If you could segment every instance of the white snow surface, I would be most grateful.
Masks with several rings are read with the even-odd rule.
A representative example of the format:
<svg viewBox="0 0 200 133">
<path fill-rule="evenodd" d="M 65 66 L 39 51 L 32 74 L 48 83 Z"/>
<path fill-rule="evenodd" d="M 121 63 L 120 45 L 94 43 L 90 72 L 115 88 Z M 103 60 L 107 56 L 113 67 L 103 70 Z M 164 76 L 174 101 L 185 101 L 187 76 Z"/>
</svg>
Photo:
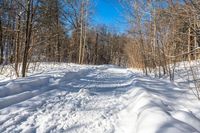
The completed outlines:
<svg viewBox="0 0 200 133">
<path fill-rule="evenodd" d="M 138 72 L 131 71 L 131 70 L 110 65 L 93 66 L 70 64 L 54 64 L 42 63 L 37 71 L 30 72 L 28 77 L 24 78 L 0 80 L 0 133 L 200 133 L 200 103 L 192 93 L 186 86 L 178 86 L 178 84 L 171 83 L 166 80 L 161 80 L 143 76 Z"/>
</svg>

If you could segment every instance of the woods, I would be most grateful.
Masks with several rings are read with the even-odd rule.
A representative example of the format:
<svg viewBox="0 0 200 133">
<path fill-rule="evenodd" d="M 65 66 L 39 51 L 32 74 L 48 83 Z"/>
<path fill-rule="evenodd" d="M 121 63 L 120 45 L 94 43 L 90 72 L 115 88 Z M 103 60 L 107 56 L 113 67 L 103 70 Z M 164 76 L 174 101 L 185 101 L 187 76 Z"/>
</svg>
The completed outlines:
<svg viewBox="0 0 200 133">
<path fill-rule="evenodd" d="M 106 25 L 95 25 L 91 23 L 94 15 L 94 1 L 86 0 L 65 0 L 61 1 L 57 0 L 3 0 L 0 4 L 1 8 L 0 12 L 1 16 L 0 21 L 0 48 L 1 54 L 0 63 L 4 65 L 9 64 L 14 64 L 14 68 L 17 76 L 25 76 L 26 71 L 30 62 L 70 62 L 82 64 L 114 64 L 122 66 L 127 66 L 142 69 L 146 75 L 153 72 L 156 77 L 161 77 L 164 75 L 170 75 L 170 80 L 174 81 L 174 72 L 178 62 L 197 60 L 199 57 L 199 36 L 200 22 L 199 17 L 200 11 L 198 7 L 200 3 L 196 0 L 172 1 L 167 0 L 161 1 L 143 1 L 131 0 L 119 1 L 123 9 L 122 14 L 124 18 L 129 24 L 128 33 L 117 33 L 115 29 Z"/>
<path fill-rule="evenodd" d="M 9 64 L 15 64 L 14 67 L 17 76 L 25 77 L 29 62 L 70 62 L 82 64 L 103 64 L 114 63 L 112 64 L 122 65 L 123 53 L 123 47 L 126 37 L 118 34 L 110 29 L 105 25 L 101 25 L 95 26 L 90 23 L 92 14 L 92 2 L 88 0 L 87 1 L 77 0 L 73 1 L 69 0 L 66 1 L 52 0 L 3 0 L 0 4 L 1 9 L 0 14 L 1 14 L 0 25 L 0 40 L 1 58 L 0 63 L 4 65 Z"/>
<path fill-rule="evenodd" d="M 199 34 L 200 24 L 199 15 L 199 11 L 197 7 L 199 6 L 199 1 L 194 0 L 176 1 L 147 1 L 149 2 L 142 1 L 131 0 L 127 1 L 122 1 L 122 5 L 123 5 L 126 11 L 126 16 L 131 26 L 130 35 L 132 37 L 129 41 L 126 49 L 129 60 L 129 65 L 132 67 L 138 67 L 143 69 L 146 74 L 151 73 L 153 70 L 156 76 L 160 77 L 166 74 L 170 75 L 170 79 L 173 80 L 174 78 L 174 70 L 177 62 L 197 60 L 199 57 Z"/>
<path fill-rule="evenodd" d="M 199 61 L 200 53 L 199 55 L 200 32 L 200 9 L 199 11 L 200 2 L 197 0 L 187 0 L 181 1 L 177 0 L 168 0 L 158 1 L 152 0 L 146 1 L 128 0 L 126 1 L 121 1 L 122 6 L 124 7 L 125 13 L 126 18 L 130 25 L 129 36 L 131 36 L 128 41 L 126 47 L 125 45 L 125 50 L 127 54 L 129 67 L 139 68 L 143 70 L 146 75 L 154 75 L 154 77 L 162 78 L 163 77 L 168 76 L 169 80 L 173 82 L 178 72 L 181 63 L 185 63 L 185 69 L 187 70 L 187 74 L 181 78 L 185 80 L 189 83 L 191 82 L 194 83 L 194 86 L 190 88 L 199 100 L 200 98 L 200 93 Z"/>
</svg>

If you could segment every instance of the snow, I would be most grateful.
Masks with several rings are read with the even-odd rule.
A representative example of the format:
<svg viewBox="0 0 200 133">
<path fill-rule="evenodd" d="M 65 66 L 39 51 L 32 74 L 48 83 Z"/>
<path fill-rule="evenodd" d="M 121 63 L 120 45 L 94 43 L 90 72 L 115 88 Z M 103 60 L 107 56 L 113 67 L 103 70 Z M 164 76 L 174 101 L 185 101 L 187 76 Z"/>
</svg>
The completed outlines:
<svg viewBox="0 0 200 133">
<path fill-rule="evenodd" d="M 160 80 L 155 78 L 145 77 L 138 71 L 132 71 L 128 69 L 110 65 L 103 65 L 99 66 L 68 64 L 62 63 L 58 64 L 46 63 L 41 63 L 34 71 L 31 65 L 27 78 L 16 78 L 7 72 L 0 81 L 0 133 L 18 132 L 27 133 L 56 133 L 60 132 L 73 133 L 200 133 L 200 102 L 186 86 L 179 86 L 179 83 L 172 83 L 164 79 Z"/>
</svg>

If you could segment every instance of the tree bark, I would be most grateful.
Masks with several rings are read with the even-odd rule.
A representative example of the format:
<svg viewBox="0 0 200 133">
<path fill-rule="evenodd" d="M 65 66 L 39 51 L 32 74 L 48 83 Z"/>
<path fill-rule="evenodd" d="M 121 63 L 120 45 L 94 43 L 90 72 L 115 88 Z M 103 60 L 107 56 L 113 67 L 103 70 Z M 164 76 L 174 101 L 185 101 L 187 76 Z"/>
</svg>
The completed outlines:
<svg viewBox="0 0 200 133">
<path fill-rule="evenodd" d="M 31 15 L 31 0 L 27 0 L 27 7 L 26 22 L 26 34 L 25 43 L 25 47 L 23 56 L 22 69 L 22 77 L 25 77 L 27 64 L 28 60 L 28 52 L 30 48 L 30 43 L 31 33 L 32 27 L 31 16 L 33 17 L 33 14 Z"/>
<path fill-rule="evenodd" d="M 95 49 L 94 62 L 95 66 L 97 64 L 97 60 L 98 48 L 98 39 L 99 35 L 100 34 L 96 33 L 96 40 L 95 45 Z"/>
<path fill-rule="evenodd" d="M 81 10 L 80 23 L 80 38 L 79 42 L 80 40 L 79 45 L 79 58 L 78 63 L 81 64 L 82 53 L 83 43 L 83 1 L 81 5 Z"/>
<path fill-rule="evenodd" d="M 2 23 L 1 16 L 0 18 L 0 53 L 1 51 L 0 58 L 0 64 L 4 63 L 3 62 L 3 34 Z"/>
<path fill-rule="evenodd" d="M 16 44 L 15 49 L 15 69 L 17 77 L 19 77 L 18 69 L 19 59 L 19 52 L 20 38 L 20 26 L 21 18 L 22 17 L 18 16 L 17 32 Z"/>
<path fill-rule="evenodd" d="M 191 53 L 190 55 L 191 47 L 191 39 L 190 41 L 191 33 L 191 29 L 189 25 L 188 32 L 188 61 L 191 61 Z"/>
</svg>

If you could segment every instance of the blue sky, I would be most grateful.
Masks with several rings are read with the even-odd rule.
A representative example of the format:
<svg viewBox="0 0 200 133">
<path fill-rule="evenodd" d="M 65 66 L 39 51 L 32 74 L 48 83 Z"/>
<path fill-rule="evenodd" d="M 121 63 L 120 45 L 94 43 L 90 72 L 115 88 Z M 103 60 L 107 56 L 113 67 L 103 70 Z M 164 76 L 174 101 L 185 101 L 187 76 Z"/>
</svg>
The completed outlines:
<svg viewBox="0 0 200 133">
<path fill-rule="evenodd" d="M 94 23 L 98 25 L 99 24 L 104 24 L 108 26 L 108 27 L 112 27 L 115 28 L 116 31 L 121 33 L 125 32 L 126 28 L 127 28 L 127 24 L 125 24 L 125 20 L 122 14 L 122 8 L 120 4 L 119 5 L 118 0 L 94 0 L 95 5 L 94 22 Z"/>
</svg>

